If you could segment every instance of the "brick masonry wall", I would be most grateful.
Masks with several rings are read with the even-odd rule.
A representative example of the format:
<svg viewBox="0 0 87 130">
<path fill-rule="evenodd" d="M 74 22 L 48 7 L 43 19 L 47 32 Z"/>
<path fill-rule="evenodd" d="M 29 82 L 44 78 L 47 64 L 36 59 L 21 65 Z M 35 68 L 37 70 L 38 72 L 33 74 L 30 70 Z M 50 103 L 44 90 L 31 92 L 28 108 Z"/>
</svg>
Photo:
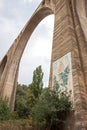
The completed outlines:
<svg viewBox="0 0 87 130">
<path fill-rule="evenodd" d="M 56 0 L 55 17 L 54 35 L 53 39 L 52 56 L 51 63 L 50 80 L 49 86 L 53 87 L 52 86 L 52 80 L 53 70 L 52 66 L 53 62 L 57 60 L 62 57 L 69 52 L 71 52 L 72 68 L 73 83 L 74 99 L 75 111 L 74 116 L 75 120 L 75 124 L 74 123 L 73 126 L 73 130 L 87 130 L 87 96 L 86 85 L 85 72 L 87 68 L 86 56 L 87 54 L 86 50 L 84 47 L 85 42 L 84 37 L 82 33 L 81 27 L 79 22 L 78 17 L 76 14 L 77 13 L 75 7 L 76 9 L 76 1 L 72 0 L 58 0 L 57 2 Z M 71 116 L 70 119 L 71 120 L 72 120 Z M 75 125 L 75 129 L 74 126 L 74 124 Z"/>
</svg>

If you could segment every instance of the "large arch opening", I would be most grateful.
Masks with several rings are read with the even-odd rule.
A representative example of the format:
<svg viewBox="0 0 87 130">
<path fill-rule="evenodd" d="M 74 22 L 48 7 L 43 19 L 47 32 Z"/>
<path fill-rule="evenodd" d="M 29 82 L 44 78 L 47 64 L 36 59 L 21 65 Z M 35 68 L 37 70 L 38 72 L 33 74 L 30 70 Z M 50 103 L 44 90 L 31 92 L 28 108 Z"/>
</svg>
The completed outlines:
<svg viewBox="0 0 87 130">
<path fill-rule="evenodd" d="M 16 79 L 18 72 L 18 70 L 21 58 L 24 52 L 26 45 L 28 45 L 28 41 L 29 41 L 31 36 L 35 29 L 38 25 L 45 17 L 50 15 L 55 13 L 54 12 L 54 11 L 50 3 L 48 6 L 48 3 L 44 3 L 46 4 L 44 5 L 41 3 L 30 19 L 20 33 L 14 42 L 14 49 L 10 48 L 9 52 L 11 55 L 11 53 L 13 54 L 11 60 L 11 62 L 8 74 L 6 80 L 4 88 L 3 93 L 4 96 L 9 97 L 10 101 L 9 99 L 9 104 L 12 104 L 10 105 L 12 110 L 14 108 L 12 107 L 14 103 L 16 90 L 17 77 Z M 9 92 L 5 90 L 9 89 L 7 88 L 11 88 L 8 90 L 10 90 Z M 11 98 L 12 96 L 13 94 L 13 98 Z M 45 49 L 44 52 L 45 54 Z M 15 87 L 15 92 L 14 90 Z M 45 36 L 45 33 L 44 34 Z"/>
<path fill-rule="evenodd" d="M 22 57 L 19 69 L 19 73 L 18 82 L 21 84 L 27 84 L 27 85 L 31 83 L 33 74 L 33 72 L 37 66 L 38 67 L 40 64 L 42 67 L 42 69 L 44 73 L 44 79 L 43 77 L 44 86 L 48 86 L 49 77 L 50 67 L 51 54 L 52 46 L 53 36 L 54 20 L 54 15 L 49 15 L 51 16 L 48 16 L 41 21 L 34 31 L 33 34 L 27 44 L 27 47 L 26 47 Z"/>
</svg>

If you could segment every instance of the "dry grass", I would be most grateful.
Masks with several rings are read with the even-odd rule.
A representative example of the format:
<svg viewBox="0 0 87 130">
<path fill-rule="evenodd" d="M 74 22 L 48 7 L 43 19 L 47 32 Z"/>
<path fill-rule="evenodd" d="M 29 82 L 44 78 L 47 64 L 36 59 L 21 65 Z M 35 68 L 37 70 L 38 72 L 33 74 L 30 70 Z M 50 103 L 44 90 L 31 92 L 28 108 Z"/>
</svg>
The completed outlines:
<svg viewBox="0 0 87 130">
<path fill-rule="evenodd" d="M 34 130 L 32 126 L 31 125 L 31 121 L 27 119 L 22 119 L 24 120 L 16 120 L 2 121 L 0 123 L 0 130 Z"/>
</svg>

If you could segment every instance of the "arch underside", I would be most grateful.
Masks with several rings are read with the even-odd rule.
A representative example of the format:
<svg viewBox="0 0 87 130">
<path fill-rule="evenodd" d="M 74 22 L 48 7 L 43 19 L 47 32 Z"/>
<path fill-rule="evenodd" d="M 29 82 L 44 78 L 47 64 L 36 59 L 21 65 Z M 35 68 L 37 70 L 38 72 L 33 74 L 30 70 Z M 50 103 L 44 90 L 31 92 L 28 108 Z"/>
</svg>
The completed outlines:
<svg viewBox="0 0 87 130">
<path fill-rule="evenodd" d="M 0 63 L 0 80 L 1 78 L 6 65 L 7 61 L 7 54 L 6 57 L 5 55 L 3 59 Z"/>
<path fill-rule="evenodd" d="M 87 43 L 87 28 L 86 30 L 87 26 L 87 0 L 76 0 L 76 6 L 77 12 L 79 19 L 79 21 L 81 25 L 84 35 L 86 41 Z"/>
</svg>

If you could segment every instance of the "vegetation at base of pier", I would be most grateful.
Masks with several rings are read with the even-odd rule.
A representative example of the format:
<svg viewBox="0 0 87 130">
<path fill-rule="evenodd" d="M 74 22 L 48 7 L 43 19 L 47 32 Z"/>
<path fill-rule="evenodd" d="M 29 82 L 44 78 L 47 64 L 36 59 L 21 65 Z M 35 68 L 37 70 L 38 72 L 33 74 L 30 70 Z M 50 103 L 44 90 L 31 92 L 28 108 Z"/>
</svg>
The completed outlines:
<svg viewBox="0 0 87 130">
<path fill-rule="evenodd" d="M 38 66 L 33 73 L 33 77 L 32 82 L 31 84 L 27 86 L 25 85 L 21 85 L 19 84 L 17 88 L 16 99 L 14 112 L 11 112 L 9 106 L 8 108 L 8 104 L 7 100 L 4 100 L 0 99 L 0 119 L 1 121 L 6 120 L 17 120 L 24 119 L 29 120 L 30 125 L 33 125 L 35 128 L 43 130 L 48 129 L 52 130 L 60 129 L 65 122 L 67 115 L 71 108 L 70 95 L 70 93 L 67 93 L 67 90 L 61 91 L 59 86 L 58 85 L 56 81 L 55 86 L 53 90 L 51 90 L 48 88 L 43 88 L 43 74 L 41 66 Z M 10 130 L 10 128 L 8 129 Z"/>
<path fill-rule="evenodd" d="M 55 89 L 57 90 L 51 90 L 47 88 L 48 89 L 44 89 L 38 101 L 33 108 L 31 112 L 32 121 L 34 122 L 36 126 L 42 130 L 43 128 L 46 129 L 54 130 L 55 128 L 55 130 L 58 129 L 58 130 L 62 128 L 62 127 L 65 122 L 67 115 L 70 110 L 71 104 L 69 100 L 69 93 L 68 95 L 67 91 L 62 91 L 58 88 Z"/>
<path fill-rule="evenodd" d="M 0 100 L 0 120 L 9 120 L 10 119 L 12 114 L 8 105 L 8 101 L 6 99 L 4 100 L 3 101 L 1 97 Z"/>
</svg>

